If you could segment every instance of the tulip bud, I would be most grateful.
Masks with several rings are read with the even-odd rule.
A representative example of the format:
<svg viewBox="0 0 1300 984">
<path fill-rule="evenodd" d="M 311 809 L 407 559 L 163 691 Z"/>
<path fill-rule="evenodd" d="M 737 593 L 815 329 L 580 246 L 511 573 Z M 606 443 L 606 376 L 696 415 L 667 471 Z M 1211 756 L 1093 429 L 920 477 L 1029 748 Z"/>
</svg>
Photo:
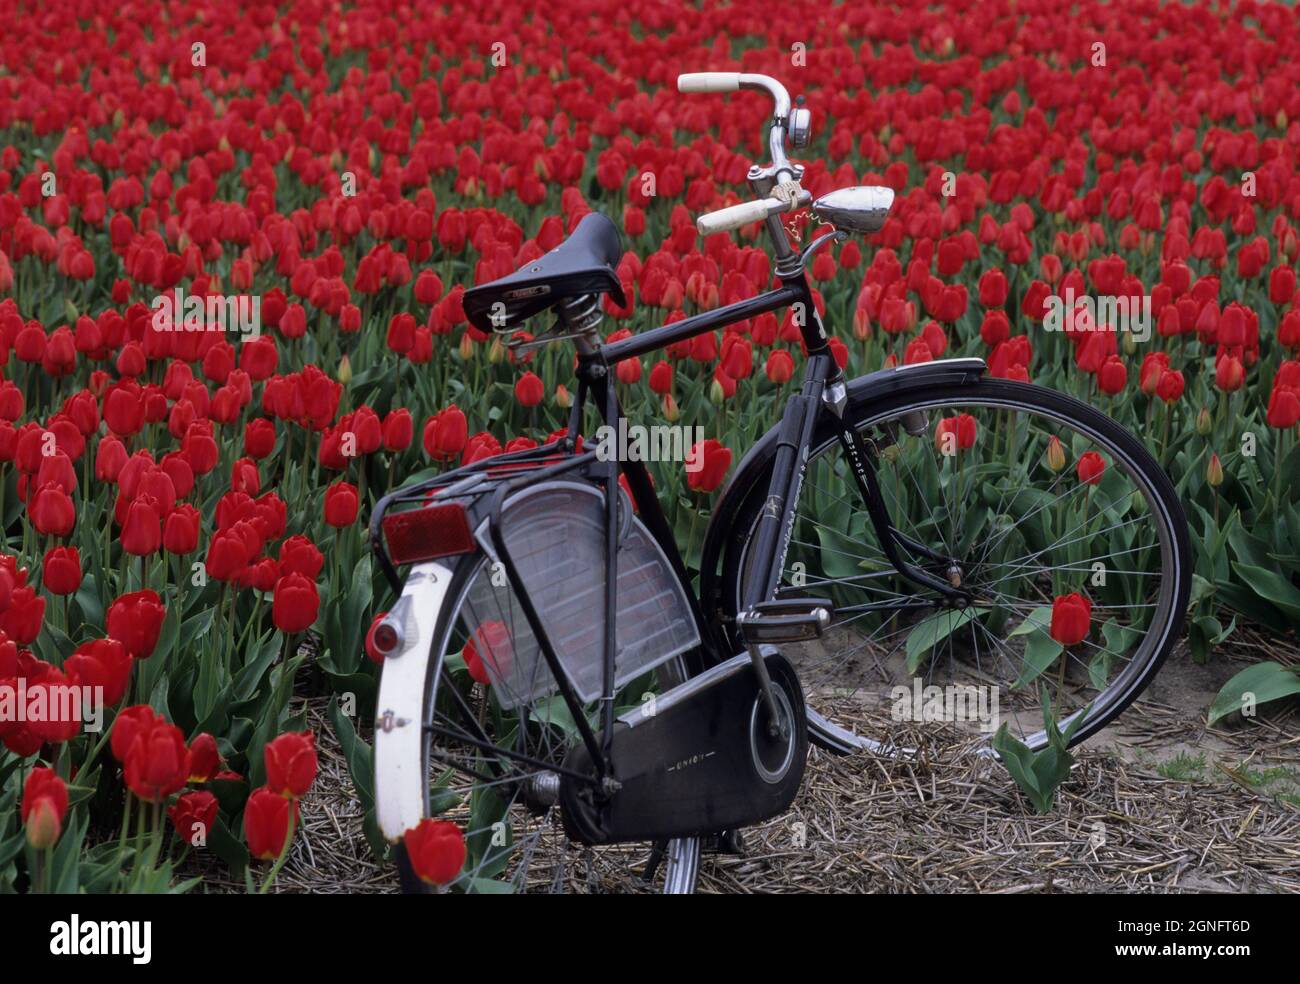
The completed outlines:
<svg viewBox="0 0 1300 984">
<path fill-rule="evenodd" d="M 1059 439 L 1054 435 L 1049 438 L 1048 446 L 1045 457 L 1048 468 L 1054 472 L 1059 472 L 1066 466 L 1066 458 L 1064 450 Z"/>
<path fill-rule="evenodd" d="M 29 845 L 36 850 L 44 850 L 53 846 L 59 839 L 68 805 L 68 795 L 66 784 L 52 769 L 37 766 L 28 776 L 24 784 L 20 813 Z"/>
<path fill-rule="evenodd" d="M 467 331 L 462 334 L 459 346 L 459 354 L 462 360 L 468 361 L 473 355 L 474 348 L 473 341 Z"/>
<path fill-rule="evenodd" d="M 1275 125 L 1278 130 L 1285 130 L 1288 123 L 1288 117 L 1286 111 L 1283 109 L 1279 109 L 1275 118 Z"/>
<path fill-rule="evenodd" d="M 505 359 L 506 354 L 499 335 L 494 335 L 489 348 L 488 360 L 490 364 L 496 365 L 501 363 Z"/>
<path fill-rule="evenodd" d="M 54 803 L 49 799 L 43 798 L 36 801 L 29 812 L 26 824 L 26 837 L 29 844 L 34 850 L 42 850 L 52 847 L 59 839 L 61 832 L 61 821 Z"/>
<path fill-rule="evenodd" d="M 1210 434 L 1213 428 L 1211 415 L 1206 407 L 1202 406 L 1197 415 L 1195 422 L 1195 429 L 1197 434 L 1201 436 L 1206 436 Z"/>
<path fill-rule="evenodd" d="M 860 341 L 865 341 L 871 337 L 872 329 L 869 315 L 865 308 L 860 307 L 855 310 L 854 317 L 853 333 L 855 338 Z"/>
<path fill-rule="evenodd" d="M 662 399 L 662 408 L 663 416 L 671 423 L 676 422 L 680 416 L 680 411 L 677 402 L 671 393 L 665 393 Z M 715 386 L 718 385 L 715 381 Z"/>
<path fill-rule="evenodd" d="M 1121 346 L 1124 354 L 1131 356 L 1137 352 L 1137 343 L 1131 330 L 1122 333 L 1122 341 Z"/>
<path fill-rule="evenodd" d="M 339 383 L 346 385 L 351 381 L 353 375 L 348 355 L 342 355 L 338 369 L 336 373 L 336 378 Z"/>
<path fill-rule="evenodd" d="M 567 389 L 563 384 L 557 384 L 555 391 L 554 397 L 556 405 L 563 409 L 567 409 L 571 407 L 574 399 Z"/>
<path fill-rule="evenodd" d="M 1224 475 L 1221 462 L 1217 453 L 1212 453 L 1207 466 L 1206 475 L 1206 481 L 1212 487 L 1217 487 L 1223 483 Z"/>
<path fill-rule="evenodd" d="M 709 395 L 710 402 L 719 406 L 725 402 L 726 396 L 722 384 L 715 378 L 712 383 L 710 388 Z"/>
</svg>

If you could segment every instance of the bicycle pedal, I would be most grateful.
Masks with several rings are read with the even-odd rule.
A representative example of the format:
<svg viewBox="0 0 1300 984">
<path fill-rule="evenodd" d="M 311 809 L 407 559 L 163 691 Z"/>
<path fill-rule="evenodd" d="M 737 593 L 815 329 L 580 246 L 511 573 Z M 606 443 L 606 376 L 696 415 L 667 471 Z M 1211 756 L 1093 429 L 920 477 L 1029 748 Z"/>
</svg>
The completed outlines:
<svg viewBox="0 0 1300 984">
<path fill-rule="evenodd" d="M 736 624 L 747 644 L 806 641 L 820 637 L 830 625 L 833 612 L 833 602 L 824 598 L 790 598 L 774 600 L 757 604 L 736 616 Z"/>
</svg>

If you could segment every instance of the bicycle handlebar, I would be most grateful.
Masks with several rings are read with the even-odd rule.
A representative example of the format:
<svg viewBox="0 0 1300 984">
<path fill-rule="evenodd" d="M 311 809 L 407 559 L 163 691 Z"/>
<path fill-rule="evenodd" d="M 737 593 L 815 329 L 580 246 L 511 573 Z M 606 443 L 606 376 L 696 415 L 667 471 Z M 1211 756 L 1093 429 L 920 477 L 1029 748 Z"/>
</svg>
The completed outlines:
<svg viewBox="0 0 1300 984">
<path fill-rule="evenodd" d="M 733 230 L 757 221 L 762 221 L 770 215 L 785 210 L 787 203 L 774 197 L 758 200 L 745 202 L 701 215 L 697 218 L 696 227 L 701 236 L 707 236 L 717 232 Z"/>
<path fill-rule="evenodd" d="M 678 91 L 684 93 L 728 92 L 743 89 L 766 91 L 773 100 L 773 115 L 768 136 L 768 144 L 771 161 L 768 169 L 751 169 L 751 184 L 755 181 L 755 172 L 769 179 L 768 183 L 756 187 L 761 194 L 774 185 L 797 180 L 797 173 L 785 154 L 785 143 L 791 116 L 791 100 L 785 87 L 773 78 L 758 74 L 727 72 L 702 72 L 679 74 L 677 81 Z M 768 198 L 744 203 L 700 216 L 697 220 L 697 228 L 702 235 L 734 229 L 804 203 L 802 194 L 795 204 L 776 198 Z M 807 134 L 807 110 L 800 110 L 804 117 L 801 132 Z"/>
<path fill-rule="evenodd" d="M 679 93 L 701 93 L 735 91 L 740 88 L 740 73 L 701 72 L 683 74 L 679 75 L 677 81 Z"/>
<path fill-rule="evenodd" d="M 781 198 L 773 197 L 746 202 L 704 214 L 697 218 L 696 227 L 701 236 L 706 236 L 717 232 L 733 230 L 757 221 L 761 221 L 771 216 L 806 205 L 811 199 L 810 193 L 801 189 L 797 200 L 793 203 Z"/>
</svg>

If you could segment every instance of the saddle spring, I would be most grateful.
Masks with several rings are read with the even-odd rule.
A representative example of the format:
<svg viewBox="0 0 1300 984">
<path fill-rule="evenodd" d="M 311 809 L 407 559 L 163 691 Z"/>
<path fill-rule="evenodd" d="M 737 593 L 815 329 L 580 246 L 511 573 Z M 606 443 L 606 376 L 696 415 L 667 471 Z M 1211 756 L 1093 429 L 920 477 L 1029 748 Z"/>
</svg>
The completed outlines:
<svg viewBox="0 0 1300 984">
<path fill-rule="evenodd" d="M 541 347 L 553 341 L 575 338 L 595 333 L 603 319 L 600 294 L 590 293 L 564 299 L 556 304 L 558 318 L 552 326 L 531 340 L 515 336 L 505 344 L 513 351 L 522 352 Z M 519 330 L 513 327 L 509 333 L 513 335 Z"/>
</svg>

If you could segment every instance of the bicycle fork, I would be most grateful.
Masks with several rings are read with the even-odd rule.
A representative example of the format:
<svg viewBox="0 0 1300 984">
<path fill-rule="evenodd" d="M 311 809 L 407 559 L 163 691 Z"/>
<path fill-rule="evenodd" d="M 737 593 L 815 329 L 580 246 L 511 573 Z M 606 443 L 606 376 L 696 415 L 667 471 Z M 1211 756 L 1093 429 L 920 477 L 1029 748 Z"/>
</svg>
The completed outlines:
<svg viewBox="0 0 1300 984">
<path fill-rule="evenodd" d="M 900 575 L 917 584 L 937 591 L 947 600 L 962 607 L 970 603 L 969 595 L 953 583 L 914 566 L 903 558 L 898 546 L 944 564 L 951 571 L 959 570 L 956 559 L 933 550 L 903 534 L 893 525 L 881 493 L 875 470 L 876 453 L 873 448 L 869 449 L 861 434 L 846 421 L 843 414 L 847 401 L 847 393 L 843 380 L 836 380 L 824 389 L 823 404 L 830 410 L 836 425 L 838 439 L 845 452 L 885 556 Z"/>
<path fill-rule="evenodd" d="M 780 726 L 771 684 L 759 646 L 761 642 L 800 641 L 820 636 L 830 621 L 831 601 L 820 598 L 775 600 L 781 581 L 813 435 L 820 414 L 826 411 L 833 422 L 884 555 L 899 575 L 922 587 L 935 591 L 956 607 L 968 606 L 970 597 L 955 584 L 914 565 L 904 557 L 901 548 L 945 565 L 951 571 L 958 570 L 956 561 L 902 534 L 892 522 L 880 490 L 875 465 L 878 455 L 844 416 L 847 403 L 847 388 L 829 353 L 811 354 L 810 360 L 824 360 L 821 365 L 810 365 L 803 390 L 789 399 L 778 436 L 771 483 L 760 518 L 756 546 L 756 557 L 769 559 L 756 565 L 746 586 L 745 604 L 736 621 L 755 667 L 773 735 Z"/>
</svg>

